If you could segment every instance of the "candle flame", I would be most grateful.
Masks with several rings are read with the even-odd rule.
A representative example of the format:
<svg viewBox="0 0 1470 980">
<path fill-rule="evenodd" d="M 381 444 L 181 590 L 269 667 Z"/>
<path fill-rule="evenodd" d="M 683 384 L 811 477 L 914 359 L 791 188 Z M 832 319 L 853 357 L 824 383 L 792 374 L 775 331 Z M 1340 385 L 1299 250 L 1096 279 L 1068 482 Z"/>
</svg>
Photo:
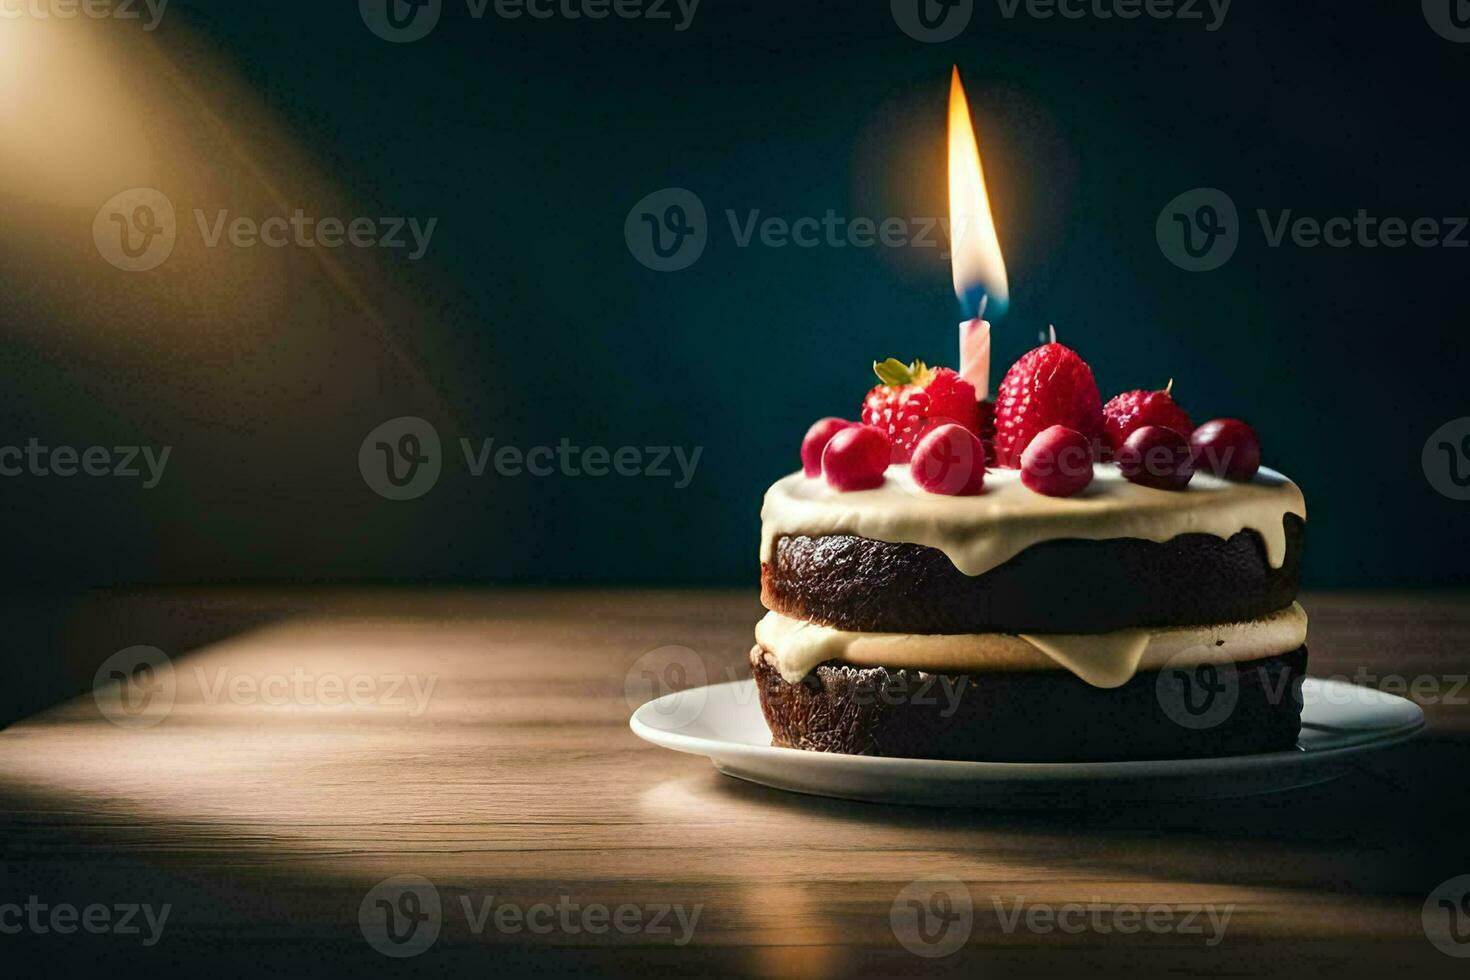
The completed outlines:
<svg viewBox="0 0 1470 980">
<path fill-rule="evenodd" d="M 979 316 L 983 308 L 998 321 L 1009 305 L 1008 278 L 985 183 L 982 163 L 967 98 L 956 66 L 953 72 L 949 108 L 949 170 L 951 261 L 956 293 L 966 319 Z"/>
</svg>

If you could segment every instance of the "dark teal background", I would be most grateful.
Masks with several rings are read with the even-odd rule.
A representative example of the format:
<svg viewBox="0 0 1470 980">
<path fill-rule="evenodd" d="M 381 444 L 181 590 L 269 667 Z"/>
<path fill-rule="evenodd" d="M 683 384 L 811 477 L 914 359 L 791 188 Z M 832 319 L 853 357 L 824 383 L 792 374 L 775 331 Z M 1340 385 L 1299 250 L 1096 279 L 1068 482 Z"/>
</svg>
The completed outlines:
<svg viewBox="0 0 1470 980">
<path fill-rule="evenodd" d="M 1254 216 L 1257 207 L 1325 218 L 1365 208 L 1381 216 L 1444 217 L 1469 213 L 1460 94 L 1470 78 L 1470 50 L 1431 33 L 1417 5 L 1237 1 L 1218 33 L 1195 23 L 1006 20 L 984 1 L 960 40 L 922 45 L 895 28 L 886 0 L 704 1 L 688 32 L 650 21 L 471 21 L 453 0 L 431 38 L 390 46 L 367 32 L 352 3 L 173 1 L 157 44 L 203 43 L 367 213 L 440 217 L 425 260 L 393 265 L 421 312 L 390 327 L 442 404 L 399 400 L 391 377 L 364 400 L 325 362 L 311 384 L 311 410 L 280 409 L 245 427 L 227 424 L 239 405 L 208 400 L 211 372 L 228 379 L 249 356 L 202 363 L 187 386 L 163 369 L 146 385 L 118 382 L 99 364 L 87 399 L 68 384 L 75 366 L 39 340 L 13 342 L 0 382 L 17 437 L 104 441 L 116 435 L 227 448 L 195 466 L 182 451 L 161 493 L 120 497 L 107 487 L 4 484 L 13 584 L 340 580 L 753 584 L 761 492 L 794 466 L 801 433 L 819 415 L 856 415 L 876 357 L 955 361 L 956 310 L 942 249 L 737 248 L 724 211 L 785 217 L 944 215 L 944 112 L 951 64 L 960 65 L 971 96 L 1014 292 L 1010 315 L 996 327 L 997 377 L 1050 324 L 1093 365 L 1104 394 L 1168 382 L 1197 419 L 1239 414 L 1260 429 L 1268 462 L 1299 481 L 1310 503 L 1309 584 L 1434 586 L 1465 583 L 1470 507 L 1435 494 L 1420 467 L 1424 440 L 1445 421 L 1469 414 L 1464 331 L 1470 250 L 1269 248 Z M 430 413 L 444 438 L 495 436 L 500 443 L 704 446 L 699 472 L 688 490 L 650 479 L 470 479 L 456 467 L 422 500 L 391 504 L 368 493 L 356 471 L 357 442 L 326 433 L 332 421 L 357 434 L 394 415 Z M 1167 263 L 1155 242 L 1155 218 L 1173 196 L 1201 185 L 1228 191 L 1247 225 L 1238 255 L 1221 271 L 1190 275 Z M 634 261 L 623 241 L 624 217 L 645 194 L 674 185 L 695 191 L 710 211 L 710 247 L 692 269 L 660 275 Z M 46 309 L 30 304 L 7 314 L 44 322 Z M 99 265 L 96 289 L 117 278 Z"/>
</svg>

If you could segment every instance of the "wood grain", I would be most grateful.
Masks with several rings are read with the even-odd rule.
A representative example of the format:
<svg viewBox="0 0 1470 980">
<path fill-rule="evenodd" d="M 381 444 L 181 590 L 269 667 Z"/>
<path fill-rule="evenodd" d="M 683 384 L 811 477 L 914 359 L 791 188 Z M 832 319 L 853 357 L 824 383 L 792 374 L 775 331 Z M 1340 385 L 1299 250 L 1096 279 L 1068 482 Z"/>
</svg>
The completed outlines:
<svg viewBox="0 0 1470 980">
<path fill-rule="evenodd" d="M 836 972 L 1013 975 L 1180 970 L 1215 975 L 1320 972 L 1375 976 L 1392 967 L 1430 976 L 1462 975 L 1464 964 L 1437 951 L 1424 936 L 1420 909 L 1432 888 L 1470 870 L 1466 765 L 1470 758 L 1470 605 L 1463 596 L 1312 595 L 1312 673 L 1409 688 L 1428 702 L 1429 736 L 1338 783 L 1277 797 L 1138 810 L 1023 815 L 888 807 L 787 795 L 718 776 L 704 759 L 665 752 L 636 740 L 625 727 L 631 708 L 650 693 L 645 668 L 661 683 L 684 682 L 742 676 L 758 605 L 753 593 L 297 592 L 279 598 L 280 620 L 173 658 L 177 697 L 158 725 L 134 730 L 113 725 L 90 696 L 70 701 L 0 732 L 0 811 L 6 872 L 0 901 L 170 903 L 165 940 L 150 949 L 119 935 L 13 937 L 55 961 L 207 964 L 211 972 L 314 972 L 342 961 L 435 976 L 449 968 L 517 967 L 555 973 L 822 975 Z M 371 948 L 358 927 L 359 905 L 378 881 L 407 873 L 431 879 L 443 902 L 443 933 L 431 949 L 412 960 L 388 961 Z M 936 961 L 913 956 L 896 941 L 889 914 L 903 887 L 931 874 L 964 881 L 974 901 L 974 931 L 958 953 Z M 1120 905 L 1230 910 L 1222 940 L 1194 934 L 1006 928 L 1013 910 L 1071 903 L 1110 911 Z M 472 912 L 492 903 L 637 906 L 641 928 L 629 932 L 477 930 Z M 690 941 L 647 927 L 657 906 L 701 908 Z M 149 642 L 135 629 L 116 646 Z"/>
</svg>

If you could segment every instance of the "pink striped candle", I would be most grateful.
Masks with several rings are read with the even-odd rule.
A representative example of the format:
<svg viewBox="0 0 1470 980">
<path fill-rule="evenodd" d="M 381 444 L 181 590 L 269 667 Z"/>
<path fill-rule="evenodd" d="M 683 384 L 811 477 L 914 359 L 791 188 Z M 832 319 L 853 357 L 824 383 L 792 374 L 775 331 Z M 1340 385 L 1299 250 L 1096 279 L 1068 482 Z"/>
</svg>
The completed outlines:
<svg viewBox="0 0 1470 980">
<path fill-rule="evenodd" d="M 991 354 L 991 323 L 981 318 L 976 318 L 960 324 L 960 374 L 975 387 L 979 399 L 984 400 L 989 398 Z"/>
</svg>

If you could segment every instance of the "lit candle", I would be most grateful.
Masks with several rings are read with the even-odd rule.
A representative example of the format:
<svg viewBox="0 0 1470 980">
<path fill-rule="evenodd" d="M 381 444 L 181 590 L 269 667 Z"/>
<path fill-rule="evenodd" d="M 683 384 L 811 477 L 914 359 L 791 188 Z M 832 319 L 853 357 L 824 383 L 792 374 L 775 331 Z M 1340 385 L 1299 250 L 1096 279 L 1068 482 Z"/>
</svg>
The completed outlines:
<svg viewBox="0 0 1470 980">
<path fill-rule="evenodd" d="M 991 323 L 984 319 L 988 299 L 982 299 L 980 308 L 975 317 L 960 324 L 960 374 L 975 386 L 979 400 L 988 400 L 991 357 Z"/>
<path fill-rule="evenodd" d="M 949 107 L 949 183 L 951 260 L 955 289 L 965 321 L 960 324 L 960 374 L 974 385 L 981 400 L 989 397 L 991 348 L 991 323 L 984 319 L 987 313 L 1001 319 L 1009 303 L 1008 278 L 984 181 L 984 174 L 967 98 L 957 68 L 953 71 Z"/>
</svg>

